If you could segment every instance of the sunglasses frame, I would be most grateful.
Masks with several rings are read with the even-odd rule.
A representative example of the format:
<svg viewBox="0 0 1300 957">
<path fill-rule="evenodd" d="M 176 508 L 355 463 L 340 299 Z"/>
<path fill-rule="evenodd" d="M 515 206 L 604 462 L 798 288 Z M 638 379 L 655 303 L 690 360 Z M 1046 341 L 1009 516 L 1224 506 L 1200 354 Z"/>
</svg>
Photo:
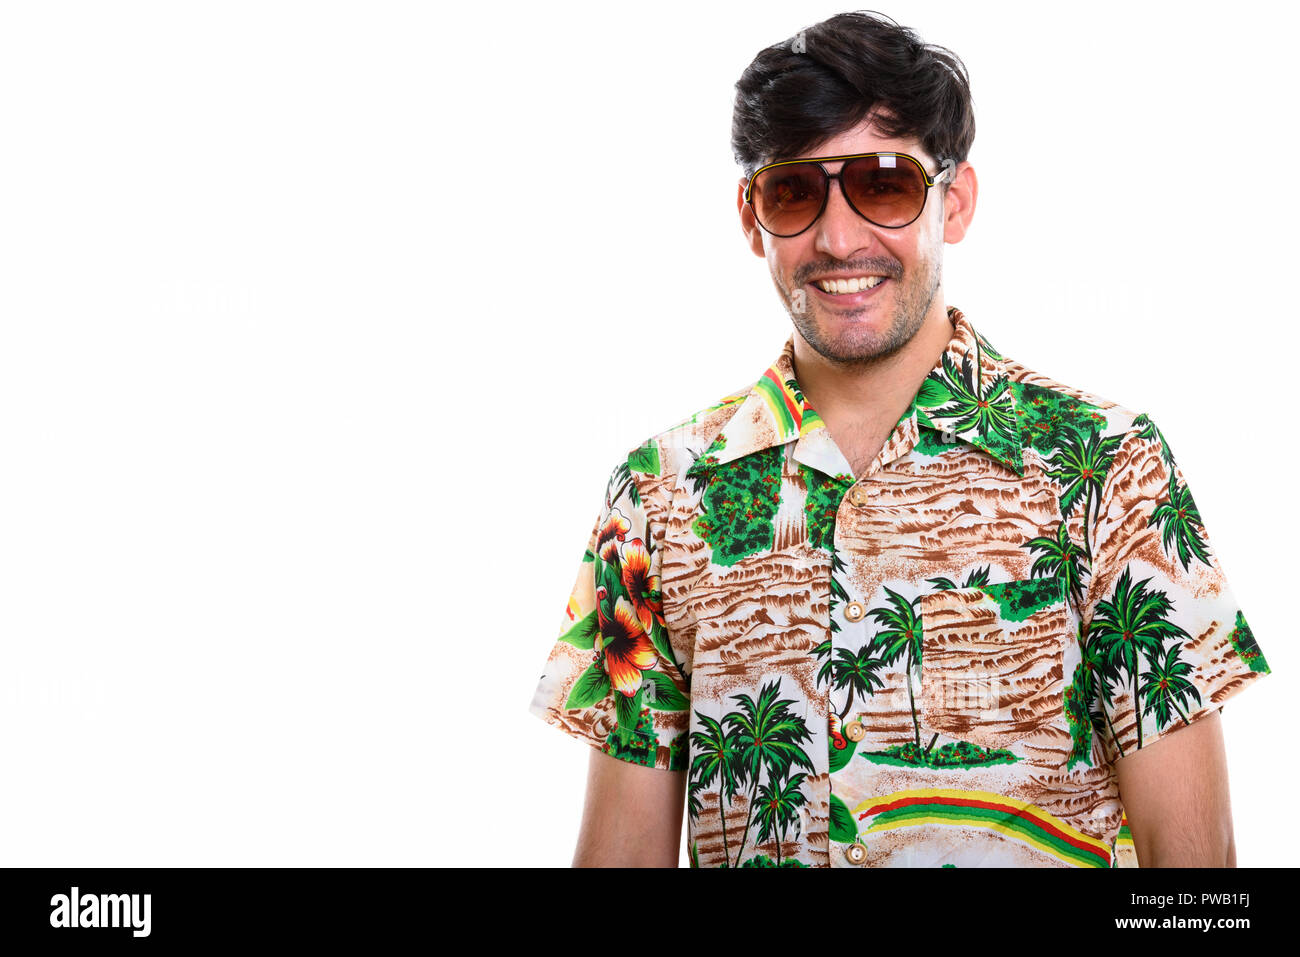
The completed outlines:
<svg viewBox="0 0 1300 957">
<path fill-rule="evenodd" d="M 837 156 L 801 158 L 771 163 L 759 168 L 746 181 L 744 200 L 750 207 L 755 219 L 769 234 L 778 238 L 791 238 L 800 235 L 815 224 L 825 211 L 831 191 L 830 180 L 838 180 L 841 193 L 847 205 L 862 218 L 880 228 L 895 229 L 905 228 L 913 223 L 924 211 L 930 188 L 951 177 L 956 164 L 951 158 L 942 159 L 942 169 L 932 177 L 918 159 L 908 154 L 890 151 L 879 151 Z M 877 223 L 865 215 L 855 206 L 845 190 L 841 177 L 850 160 L 889 156 L 909 160 L 921 173 L 925 187 L 922 204 L 916 215 L 906 223 L 894 226 Z M 821 207 L 807 226 L 795 233 L 789 234 L 776 234 L 761 223 L 753 203 L 752 187 L 758 175 L 777 166 L 809 164 L 817 165 L 828 182 L 824 191 Z M 837 173 L 830 173 L 823 164 L 843 160 L 844 164 Z"/>
</svg>

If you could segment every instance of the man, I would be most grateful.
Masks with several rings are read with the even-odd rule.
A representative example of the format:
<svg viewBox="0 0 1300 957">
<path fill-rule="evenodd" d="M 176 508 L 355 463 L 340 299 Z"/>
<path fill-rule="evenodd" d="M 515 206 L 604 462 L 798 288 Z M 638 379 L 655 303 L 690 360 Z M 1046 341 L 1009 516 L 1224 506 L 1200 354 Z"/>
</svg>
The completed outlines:
<svg viewBox="0 0 1300 957">
<path fill-rule="evenodd" d="M 887 20 L 845 13 L 759 54 L 738 82 L 732 144 L 744 172 L 736 199 L 747 244 L 766 261 L 795 329 L 760 379 L 641 444 L 614 468 L 561 628 L 531 710 L 594 747 L 576 865 L 675 865 L 684 805 L 693 866 L 1117 866 L 1208 865 L 1235 865 L 1219 706 L 1269 669 L 1233 596 L 1180 469 L 1151 417 L 1033 371 L 998 349 L 942 294 L 941 247 L 962 240 L 975 212 L 978 179 L 966 159 L 975 129 L 962 63 Z"/>
</svg>

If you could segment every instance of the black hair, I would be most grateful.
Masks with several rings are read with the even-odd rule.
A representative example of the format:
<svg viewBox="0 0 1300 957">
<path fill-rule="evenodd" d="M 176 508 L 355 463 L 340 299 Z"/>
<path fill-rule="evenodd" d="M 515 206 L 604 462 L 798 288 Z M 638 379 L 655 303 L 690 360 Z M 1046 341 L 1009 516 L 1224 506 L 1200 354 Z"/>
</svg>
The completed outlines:
<svg viewBox="0 0 1300 957">
<path fill-rule="evenodd" d="M 940 165 L 948 157 L 956 164 L 966 160 L 975 134 L 973 105 L 966 68 L 957 55 L 943 47 L 923 43 L 913 31 L 872 10 L 838 14 L 758 53 L 737 82 L 731 137 L 733 153 L 747 178 L 766 163 L 806 154 L 813 145 L 854 127 L 872 113 L 873 125 L 886 137 L 916 139 Z"/>
</svg>

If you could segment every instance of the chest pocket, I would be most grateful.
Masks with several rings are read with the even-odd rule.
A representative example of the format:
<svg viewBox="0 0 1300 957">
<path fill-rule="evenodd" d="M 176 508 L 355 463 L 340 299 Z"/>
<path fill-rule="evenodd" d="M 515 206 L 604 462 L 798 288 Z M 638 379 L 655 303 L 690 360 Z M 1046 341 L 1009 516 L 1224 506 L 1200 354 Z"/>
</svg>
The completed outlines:
<svg viewBox="0 0 1300 957">
<path fill-rule="evenodd" d="M 1064 579 L 1058 576 L 967 588 L 942 590 L 919 597 L 922 626 L 921 723 L 933 731 L 988 748 L 1005 748 L 1062 718 L 1065 649 L 1072 639 L 1072 625 L 1067 605 Z"/>
</svg>

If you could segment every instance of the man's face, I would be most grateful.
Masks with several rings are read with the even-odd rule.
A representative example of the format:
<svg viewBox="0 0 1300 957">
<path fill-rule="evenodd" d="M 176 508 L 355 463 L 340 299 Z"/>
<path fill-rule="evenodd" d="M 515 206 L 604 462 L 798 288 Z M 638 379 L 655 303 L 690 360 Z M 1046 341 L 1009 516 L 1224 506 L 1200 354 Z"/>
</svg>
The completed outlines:
<svg viewBox="0 0 1300 957">
<path fill-rule="evenodd" d="M 940 291 L 943 241 L 959 241 L 969 217 L 945 217 L 944 191 L 938 186 L 929 189 L 922 214 L 906 227 L 893 229 L 876 226 L 858 215 L 847 203 L 837 181 L 830 182 L 826 208 L 814 224 L 798 236 L 778 239 L 761 228 L 743 199 L 744 179 L 739 204 L 744 229 L 755 254 L 766 257 L 773 280 L 799 335 L 819 354 L 832 362 L 859 363 L 890 355 L 910 341 L 928 317 L 944 312 Z M 870 117 L 859 126 L 817 145 L 807 156 L 842 155 L 877 151 L 904 152 L 917 158 L 933 178 L 941 169 L 916 141 L 883 138 L 870 124 Z M 845 295 L 826 292 L 815 280 L 828 276 L 846 278 L 881 274 L 888 278 L 874 289 Z M 838 172 L 844 161 L 825 164 L 830 173 Z M 958 169 L 968 174 L 973 185 L 973 174 L 964 164 Z"/>
</svg>

